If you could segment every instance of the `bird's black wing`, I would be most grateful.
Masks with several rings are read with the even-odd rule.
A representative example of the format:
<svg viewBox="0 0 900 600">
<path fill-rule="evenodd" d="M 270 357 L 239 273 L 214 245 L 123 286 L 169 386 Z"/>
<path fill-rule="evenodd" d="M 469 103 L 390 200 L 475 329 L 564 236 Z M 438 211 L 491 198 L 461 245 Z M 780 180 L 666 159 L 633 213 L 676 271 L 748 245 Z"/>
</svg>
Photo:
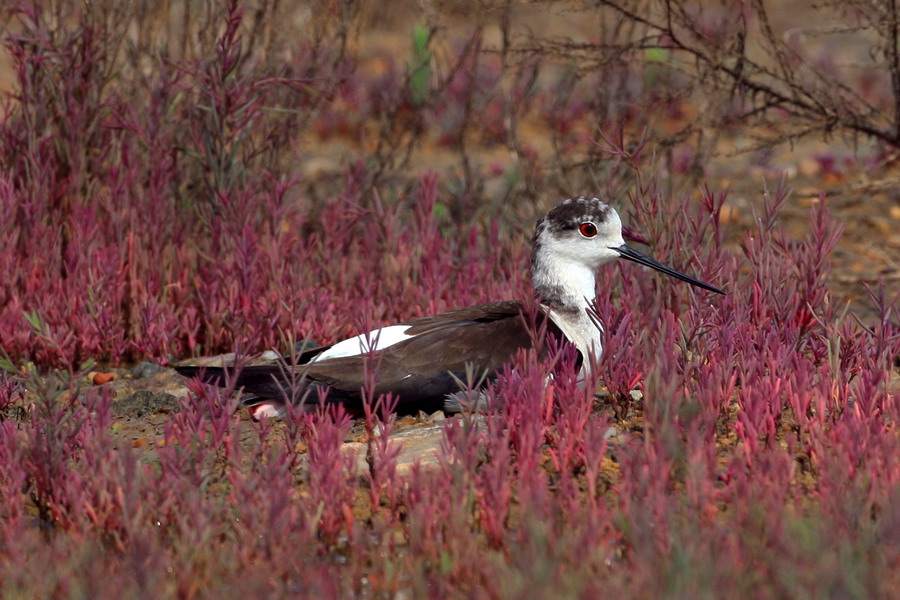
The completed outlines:
<svg viewBox="0 0 900 600">
<path fill-rule="evenodd" d="M 534 340 L 542 335 L 541 328 L 549 327 L 559 336 L 559 330 L 538 310 L 532 318 L 526 306 L 519 302 L 500 302 L 470 307 L 406 322 L 408 339 L 371 354 L 322 360 L 310 364 L 303 370 L 309 379 L 323 383 L 348 400 L 361 398 L 360 391 L 365 384 L 367 371 L 376 375 L 375 395 L 391 393 L 399 398 L 399 409 L 404 412 L 420 408 L 426 410 L 441 406 L 445 396 L 460 391 L 459 381 L 466 382 L 467 372 L 472 372 L 476 385 L 483 378 L 490 378 L 511 361 L 520 349 L 532 347 Z"/>
<path fill-rule="evenodd" d="M 363 389 L 370 377 L 375 377 L 375 395 L 391 393 L 399 399 L 398 411 L 405 412 L 440 408 L 446 395 L 460 391 L 459 381 L 466 382 L 467 370 L 473 372 L 477 382 L 481 377 L 491 378 L 523 348 L 530 348 L 547 333 L 561 336 L 559 329 L 537 307 L 532 311 L 520 302 L 499 302 L 465 308 L 405 322 L 409 338 L 378 351 L 361 355 L 326 359 L 292 367 L 282 364 L 245 367 L 237 376 L 236 386 L 261 398 L 283 398 L 289 388 L 296 399 L 312 388 L 327 386 L 330 401 L 340 402 L 351 408 L 360 409 Z M 183 367 L 177 370 L 186 377 L 202 373 L 206 382 L 224 385 L 222 369 Z"/>
</svg>

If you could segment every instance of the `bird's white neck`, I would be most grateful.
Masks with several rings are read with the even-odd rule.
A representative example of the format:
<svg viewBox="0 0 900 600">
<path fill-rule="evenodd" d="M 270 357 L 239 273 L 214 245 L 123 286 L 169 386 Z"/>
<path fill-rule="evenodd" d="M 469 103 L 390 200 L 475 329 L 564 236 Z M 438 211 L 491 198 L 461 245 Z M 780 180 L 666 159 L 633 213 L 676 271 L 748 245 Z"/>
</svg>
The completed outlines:
<svg viewBox="0 0 900 600">
<path fill-rule="evenodd" d="M 592 269 L 580 263 L 563 260 L 558 256 L 541 248 L 533 255 L 532 268 L 532 276 L 535 293 L 546 308 L 553 321 L 583 355 L 583 372 L 589 371 L 591 361 L 589 357 L 592 353 L 595 360 L 599 358 L 602 350 L 601 337 L 601 330 L 590 317 L 590 303 L 595 299 L 595 275 Z"/>
</svg>

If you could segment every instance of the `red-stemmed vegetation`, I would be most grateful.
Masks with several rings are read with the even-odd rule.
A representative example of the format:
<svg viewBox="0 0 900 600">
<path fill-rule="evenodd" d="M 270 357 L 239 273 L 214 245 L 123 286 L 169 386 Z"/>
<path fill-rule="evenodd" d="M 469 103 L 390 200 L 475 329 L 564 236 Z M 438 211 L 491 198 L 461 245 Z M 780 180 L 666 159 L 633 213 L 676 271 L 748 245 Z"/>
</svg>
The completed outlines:
<svg viewBox="0 0 900 600">
<path fill-rule="evenodd" d="M 690 97 L 663 91 L 685 83 L 656 53 L 626 64 L 595 62 L 589 75 L 548 66 L 555 52 L 578 52 L 534 40 L 517 49 L 502 18 L 500 50 L 487 51 L 481 29 L 439 46 L 439 27 L 414 29 L 410 62 L 383 55 L 374 69 L 354 53 L 352 38 L 363 17 L 348 3 L 322 2 L 296 40 L 274 34 L 275 8 L 250 9 L 235 0 L 217 3 L 206 21 L 187 14 L 184 34 L 159 47 L 114 0 L 102 3 L 18 2 L 3 41 L 16 78 L 0 116 L 0 595 L 4 597 L 356 597 L 879 598 L 900 587 L 900 408 L 892 385 L 900 339 L 895 299 L 879 285 L 868 288 L 875 319 L 857 319 L 829 293 L 830 255 L 842 232 L 824 196 L 810 203 L 806 234 L 788 236 L 778 217 L 792 196 L 784 178 L 760 191 L 751 228 L 729 230 L 724 190 L 680 191 L 673 178 L 692 170 L 704 148 L 683 144 L 656 160 L 647 107 L 675 119 Z M 231 391 L 190 383 L 149 451 L 121 436 L 110 389 L 84 384 L 90 366 L 173 361 L 235 349 L 244 357 L 297 338 L 329 342 L 392 322 L 486 301 L 530 297 L 528 240 L 534 220 L 559 198 L 584 192 L 611 197 L 634 239 L 650 241 L 655 257 L 728 291 L 720 298 L 626 263 L 602 271 L 595 306 L 604 327 L 604 354 L 582 386 L 571 348 L 523 354 L 483 391 L 490 412 L 448 417 L 436 463 L 399 469 L 394 397 L 374 397 L 374 363 L 358 428 L 364 451 L 346 444 L 355 420 L 335 407 L 291 411 L 284 423 L 249 422 Z M 328 176 L 300 175 L 314 144 L 350 139 L 360 153 Z M 454 167 L 419 171 L 410 161 L 428 145 L 443 149 Z M 552 143 L 535 147 L 521 123 L 544 131 Z M 153 10 L 142 8 L 148 31 L 164 34 Z M 611 2 L 621 19 L 628 3 Z"/>
</svg>

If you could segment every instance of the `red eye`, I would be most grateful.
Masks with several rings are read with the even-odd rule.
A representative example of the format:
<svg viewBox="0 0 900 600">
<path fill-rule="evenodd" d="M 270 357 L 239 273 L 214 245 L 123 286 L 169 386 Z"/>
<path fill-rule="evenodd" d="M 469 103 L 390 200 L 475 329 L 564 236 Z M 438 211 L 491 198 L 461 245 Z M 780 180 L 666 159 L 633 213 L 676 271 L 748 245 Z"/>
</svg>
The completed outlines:
<svg viewBox="0 0 900 600">
<path fill-rule="evenodd" d="M 582 235 L 587 238 L 594 237 L 597 233 L 597 229 L 595 225 L 591 222 L 587 222 L 580 225 L 579 230 Z"/>
</svg>

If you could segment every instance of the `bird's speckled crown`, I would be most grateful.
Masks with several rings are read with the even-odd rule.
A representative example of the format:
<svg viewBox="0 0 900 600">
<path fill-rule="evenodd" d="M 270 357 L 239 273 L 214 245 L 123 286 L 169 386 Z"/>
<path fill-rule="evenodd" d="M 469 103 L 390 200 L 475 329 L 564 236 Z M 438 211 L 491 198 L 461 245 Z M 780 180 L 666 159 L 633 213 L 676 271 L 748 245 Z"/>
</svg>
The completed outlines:
<svg viewBox="0 0 900 600">
<path fill-rule="evenodd" d="M 610 209 L 606 203 L 597 198 L 578 197 L 566 200 L 555 207 L 543 218 L 538 223 L 536 229 L 536 237 L 543 229 L 553 233 L 574 229 L 586 222 L 592 222 L 599 227 L 607 219 Z"/>
</svg>

